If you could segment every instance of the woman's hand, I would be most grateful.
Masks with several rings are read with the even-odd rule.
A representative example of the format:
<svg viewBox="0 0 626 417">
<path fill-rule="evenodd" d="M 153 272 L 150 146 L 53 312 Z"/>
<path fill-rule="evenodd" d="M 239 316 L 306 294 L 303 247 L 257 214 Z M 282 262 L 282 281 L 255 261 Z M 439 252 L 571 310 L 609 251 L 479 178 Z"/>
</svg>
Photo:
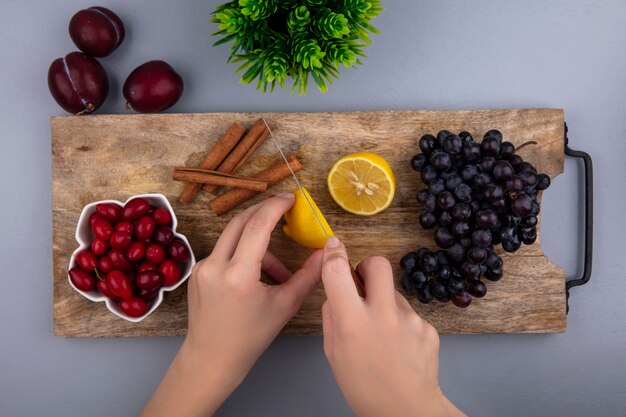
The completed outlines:
<svg viewBox="0 0 626 417">
<path fill-rule="evenodd" d="M 189 318 L 187 336 L 176 358 L 157 391 L 144 410 L 145 416 L 210 416 L 241 382 L 260 355 L 264 352 L 287 322 L 296 314 L 305 299 L 319 282 L 322 262 L 322 251 L 314 252 L 300 270 L 293 274 L 273 255 L 267 250 L 272 231 L 282 216 L 295 203 L 293 194 L 285 194 L 266 200 L 235 217 L 225 228 L 209 257 L 197 263 L 190 279 L 188 289 Z M 261 270 L 271 276 L 278 285 L 268 285 L 261 282 Z"/>
<path fill-rule="evenodd" d="M 438 362 L 439 338 L 436 330 L 417 315 L 407 301 L 394 289 L 392 268 L 387 259 L 382 257 L 368 257 L 359 264 L 358 269 L 365 282 L 366 300 L 359 297 L 352 279 L 345 247 L 335 238 L 330 239 L 325 249 L 322 276 L 327 297 L 323 310 L 324 350 L 337 381 L 349 405 L 359 417 L 456 416 L 464 415 L 442 394 L 438 380 Z"/>
</svg>

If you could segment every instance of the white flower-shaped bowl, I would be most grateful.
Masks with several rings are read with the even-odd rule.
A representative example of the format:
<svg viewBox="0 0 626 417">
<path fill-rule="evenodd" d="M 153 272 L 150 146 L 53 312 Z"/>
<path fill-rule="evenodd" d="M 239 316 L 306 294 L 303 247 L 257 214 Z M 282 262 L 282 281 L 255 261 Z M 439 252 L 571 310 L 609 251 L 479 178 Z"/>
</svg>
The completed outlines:
<svg viewBox="0 0 626 417">
<path fill-rule="evenodd" d="M 172 220 L 171 228 L 174 234 L 174 239 L 180 239 L 189 249 L 190 257 L 185 263 L 179 264 L 181 268 L 180 272 L 181 276 L 180 280 L 174 285 L 160 288 L 158 294 L 150 303 L 149 308 L 146 314 L 140 317 L 130 317 L 122 312 L 117 302 L 110 299 L 102 294 L 96 289 L 89 291 L 83 291 L 77 288 L 72 282 L 68 273 L 68 282 L 76 291 L 89 300 L 96 302 L 104 302 L 109 310 L 114 314 L 121 318 L 131 322 L 139 322 L 143 320 L 156 310 L 163 300 L 164 293 L 175 290 L 185 282 L 189 277 L 196 262 L 193 251 L 186 237 L 181 234 L 176 232 L 177 224 L 177 219 L 171 205 L 165 196 L 161 194 L 144 194 L 132 196 L 123 203 L 116 200 L 104 200 L 91 203 L 84 207 L 79 218 L 76 230 L 75 238 L 79 245 L 71 256 L 68 271 L 77 266 L 76 259 L 76 255 L 80 252 L 86 249 L 90 249 L 94 236 L 91 229 L 90 220 L 91 215 L 96 212 L 96 208 L 97 204 L 106 203 L 111 203 L 124 206 L 126 202 L 136 198 L 144 198 L 150 202 L 154 207 L 166 209 L 170 213 Z"/>
</svg>

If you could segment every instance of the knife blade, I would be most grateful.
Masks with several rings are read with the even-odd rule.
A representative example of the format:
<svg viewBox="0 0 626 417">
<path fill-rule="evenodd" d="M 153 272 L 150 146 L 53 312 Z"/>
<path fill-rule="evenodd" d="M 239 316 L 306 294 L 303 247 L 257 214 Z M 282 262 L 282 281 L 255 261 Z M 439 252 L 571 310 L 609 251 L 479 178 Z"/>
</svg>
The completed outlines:
<svg viewBox="0 0 626 417">
<path fill-rule="evenodd" d="M 291 167 L 286 156 L 268 123 L 263 115 L 260 116 L 267 129 L 272 140 L 283 160 L 286 164 L 291 174 L 302 194 L 306 202 L 327 239 L 331 238 L 330 237 L 326 230 L 306 192 L 305 194 L 303 187 L 296 174 Z M 358 293 L 363 299 L 366 296 L 364 282 L 363 278 L 357 270 L 353 267 L 351 262 L 348 259 L 352 277 Z"/>
</svg>

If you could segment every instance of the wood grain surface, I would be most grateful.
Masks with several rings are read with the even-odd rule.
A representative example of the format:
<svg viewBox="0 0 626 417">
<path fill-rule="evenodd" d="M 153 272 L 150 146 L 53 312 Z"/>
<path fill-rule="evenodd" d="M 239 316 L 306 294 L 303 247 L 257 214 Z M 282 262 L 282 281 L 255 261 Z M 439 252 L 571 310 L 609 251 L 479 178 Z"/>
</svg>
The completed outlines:
<svg viewBox="0 0 626 417">
<path fill-rule="evenodd" d="M 563 111 L 556 109 L 525 109 L 521 110 L 448 111 L 396 111 L 329 113 L 265 113 L 286 153 L 296 152 L 304 167 L 299 175 L 301 182 L 308 188 L 338 236 L 345 242 L 353 263 L 373 253 L 387 256 L 394 266 L 397 286 L 400 275 L 398 261 L 407 251 L 426 246 L 434 248 L 432 232 L 423 230 L 418 223 L 419 208 L 414 195 L 423 186 L 417 174 L 410 169 L 409 160 L 418 150 L 417 144 L 421 135 L 445 129 L 455 131 L 468 130 L 478 139 L 489 129 L 497 128 L 516 145 L 534 139 L 539 145 L 525 147 L 519 154 L 552 177 L 563 172 Z M 187 236 L 198 259 L 207 256 L 227 222 L 238 212 L 263 198 L 259 197 L 219 219 L 207 206 L 212 197 L 203 191 L 189 206 L 179 205 L 177 199 L 184 185 L 170 180 L 174 166 L 196 166 L 234 120 L 249 128 L 260 116 L 255 113 L 200 114 L 71 116 L 52 118 L 53 194 L 54 334 L 69 337 L 108 337 L 185 335 L 187 319 L 186 285 L 166 295 L 163 304 L 143 322 L 135 324 L 122 320 L 109 312 L 104 304 L 91 302 L 73 290 L 67 280 L 68 258 L 77 246 L 74 235 L 79 214 L 84 204 L 103 199 L 124 200 L 135 194 L 162 192 L 173 205 L 179 221 L 178 231 Z M 411 298 L 415 310 L 443 333 L 563 332 L 566 328 L 564 270 L 545 257 L 539 240 L 535 245 L 523 248 L 513 255 L 505 254 L 505 277 L 496 283 L 488 282 L 488 295 L 482 299 L 475 299 L 467 310 L 435 302 L 425 307 Z M 389 161 L 396 175 L 398 186 L 394 201 L 389 209 L 371 218 L 355 216 L 342 211 L 330 197 L 326 185 L 326 175 L 334 162 L 342 155 L 364 150 L 378 153 Z M 299 313 L 284 329 L 283 334 L 311 335 L 321 334 L 321 306 L 325 296 L 321 286 L 306 301 Z M 294 271 L 311 251 L 296 247 L 277 227 L 270 248 Z M 267 167 L 279 158 L 272 142 L 267 141 L 238 174 L 249 175 Z M 294 191 L 294 181 L 284 181 L 267 192 Z"/>
</svg>

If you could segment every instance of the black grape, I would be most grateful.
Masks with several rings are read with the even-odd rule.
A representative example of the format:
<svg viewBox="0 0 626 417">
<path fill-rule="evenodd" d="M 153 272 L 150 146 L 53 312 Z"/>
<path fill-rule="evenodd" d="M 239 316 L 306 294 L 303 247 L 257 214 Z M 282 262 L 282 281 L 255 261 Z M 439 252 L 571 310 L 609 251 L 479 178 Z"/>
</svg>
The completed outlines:
<svg viewBox="0 0 626 417">
<path fill-rule="evenodd" d="M 487 292 L 487 288 L 485 284 L 481 281 L 477 280 L 471 281 L 468 287 L 468 291 L 472 296 L 477 298 L 481 298 L 485 296 Z"/>
<path fill-rule="evenodd" d="M 424 289 L 420 290 L 417 291 L 417 299 L 420 303 L 424 304 L 428 304 L 432 302 L 434 298 L 431 294 L 430 291 L 429 287 L 425 287 Z"/>
<path fill-rule="evenodd" d="M 431 165 L 427 165 L 421 173 L 421 178 L 424 183 L 428 185 L 432 181 L 438 177 L 438 175 L 437 170 Z"/>
<path fill-rule="evenodd" d="M 417 254 L 414 252 L 410 252 L 401 258 L 400 265 L 402 270 L 406 273 L 411 273 L 415 267 L 417 263 Z"/>
<path fill-rule="evenodd" d="M 464 246 L 457 242 L 445 250 L 448 256 L 448 258 L 452 261 L 458 263 L 462 262 L 464 259 L 466 254 L 466 250 Z"/>
<path fill-rule="evenodd" d="M 492 281 L 497 281 L 501 279 L 503 275 L 503 272 L 501 268 L 495 269 L 489 269 L 489 268 L 484 272 L 484 277 Z"/>
<path fill-rule="evenodd" d="M 453 192 L 459 185 L 463 184 L 463 179 L 459 176 L 455 174 L 446 179 L 446 187 L 448 190 Z"/>
<path fill-rule="evenodd" d="M 414 285 L 416 289 L 422 289 L 426 287 L 428 283 L 428 278 L 426 274 L 424 272 L 420 271 L 415 271 L 411 273 L 410 278 Z"/>
<path fill-rule="evenodd" d="M 506 181 L 505 185 L 508 191 L 513 192 L 518 192 L 522 191 L 524 187 L 524 183 L 519 176 L 515 175 L 514 175 L 509 178 Z"/>
<path fill-rule="evenodd" d="M 514 145 L 510 142 L 501 142 L 500 151 L 500 155 L 503 159 L 507 160 L 511 158 L 515 153 L 515 149 Z"/>
<path fill-rule="evenodd" d="M 470 164 L 472 165 L 466 165 L 461 172 L 461 177 L 464 181 L 469 182 L 480 172 L 478 167 L 476 165 Z"/>
<path fill-rule="evenodd" d="M 525 228 L 521 229 L 519 234 L 519 238 L 525 245 L 529 245 L 534 244 L 537 238 L 537 231 L 535 227 L 528 227 L 530 228 Z"/>
<path fill-rule="evenodd" d="M 420 214 L 419 221 L 421 226 L 426 230 L 434 228 L 437 224 L 438 220 L 436 216 L 433 212 L 428 211 L 424 211 Z"/>
<path fill-rule="evenodd" d="M 405 273 L 401 279 L 401 285 L 405 292 L 410 294 L 415 293 L 418 289 L 415 283 L 411 278 L 410 274 Z"/>
<path fill-rule="evenodd" d="M 484 138 L 483 136 L 483 141 L 488 138 L 492 138 L 496 140 L 499 144 L 502 143 L 503 139 L 502 133 L 499 130 L 493 129 L 485 133 Z"/>
<path fill-rule="evenodd" d="M 436 298 L 442 298 L 446 296 L 447 294 L 446 286 L 440 282 L 434 281 L 430 284 L 430 293 Z"/>
<path fill-rule="evenodd" d="M 437 205 L 440 209 L 445 210 L 449 210 L 453 208 L 456 203 L 454 196 L 451 192 L 447 191 L 444 191 L 437 196 Z M 531 206 L 529 210 L 533 208 Z M 531 204 L 532 206 L 532 201 Z"/>
<path fill-rule="evenodd" d="M 423 136 L 422 137 L 419 142 L 419 147 L 421 151 L 425 154 L 430 154 L 438 145 L 435 137 L 429 134 Z"/>
<path fill-rule="evenodd" d="M 423 189 L 418 192 L 416 198 L 419 203 L 423 204 L 426 200 L 428 196 L 430 193 L 428 189 Z"/>
<path fill-rule="evenodd" d="M 464 159 L 468 162 L 474 162 L 480 159 L 481 153 L 480 146 L 474 143 L 466 143 L 463 148 L 463 155 Z"/>
<path fill-rule="evenodd" d="M 487 156 L 494 157 L 500 153 L 500 142 L 496 138 L 489 136 L 485 136 L 481 144 L 481 150 L 482 154 Z"/>
<path fill-rule="evenodd" d="M 457 154 L 461 152 L 463 147 L 463 143 L 459 136 L 451 134 L 446 137 L 443 142 L 443 148 L 450 154 Z"/>
<path fill-rule="evenodd" d="M 472 234 L 472 241 L 475 246 L 486 247 L 490 246 L 492 241 L 492 237 L 491 233 L 489 229 L 476 229 Z"/>
<path fill-rule="evenodd" d="M 450 131 L 446 130 L 441 130 L 437 135 L 437 141 L 442 147 L 446 138 L 452 134 Z"/>
<path fill-rule="evenodd" d="M 460 238 L 467 235 L 470 232 L 471 228 L 469 224 L 465 222 L 456 222 L 452 224 L 451 228 L 451 232 L 454 237 Z"/>
<path fill-rule="evenodd" d="M 465 285 L 463 281 L 455 279 L 451 279 L 448 283 L 447 288 L 448 293 L 453 295 L 465 290 Z"/>
<path fill-rule="evenodd" d="M 476 223 L 478 227 L 485 229 L 490 229 L 494 227 L 497 223 L 498 217 L 495 211 L 490 209 L 485 209 L 480 211 L 476 215 Z"/>
<path fill-rule="evenodd" d="M 450 301 L 460 307 L 467 307 L 473 298 L 484 298 L 488 288 L 481 279 L 496 281 L 503 277 L 504 262 L 496 252 L 498 246 L 510 253 L 519 250 L 522 244 L 530 245 L 537 241 L 538 215 L 540 211 L 539 193 L 550 186 L 550 176 L 538 172 L 535 167 L 518 154 L 514 144 L 504 139 L 500 130 L 488 130 L 478 144 L 467 130 L 457 134 L 443 129 L 435 136 L 428 134 L 419 139 L 420 153 L 415 154 L 410 161 L 411 168 L 420 174 L 422 181 L 427 187 L 415 195 L 422 208 L 418 221 L 423 229 L 435 229 L 434 240 L 440 249 L 434 252 L 426 248 L 407 253 L 400 262 L 404 274 L 401 278 L 401 286 L 407 294 L 415 295 L 420 302 L 427 304 L 435 299 L 443 303 Z"/>
<path fill-rule="evenodd" d="M 541 173 L 543 174 L 538 174 L 538 179 L 536 187 L 537 190 L 544 190 L 548 188 L 550 186 L 551 182 L 550 178 L 548 175 Z"/>
<path fill-rule="evenodd" d="M 428 162 L 426 155 L 422 153 L 423 154 L 416 154 L 411 160 L 411 168 L 417 172 L 421 172 L 424 168 Z"/>
<path fill-rule="evenodd" d="M 479 265 L 486 261 L 488 254 L 486 249 L 481 247 L 473 246 L 467 252 L 467 258 L 469 262 Z"/>
<path fill-rule="evenodd" d="M 472 198 L 472 191 L 471 187 L 464 183 L 460 183 L 454 190 L 454 194 L 457 200 L 464 203 L 468 203 L 471 202 Z"/>
<path fill-rule="evenodd" d="M 525 217 L 532 213 L 533 206 L 533 202 L 531 198 L 524 194 L 523 194 L 516 197 L 512 200 L 511 205 L 511 210 L 516 216 L 521 217 Z"/>
<path fill-rule="evenodd" d="M 438 266 L 437 256 L 430 252 L 423 255 L 419 260 L 419 265 L 422 271 L 426 273 L 430 273 L 437 270 Z"/>
<path fill-rule="evenodd" d="M 452 166 L 452 160 L 451 156 L 447 152 L 436 150 L 431 154 L 430 161 L 432 167 L 439 171 L 445 171 Z"/>
<path fill-rule="evenodd" d="M 453 295 L 451 298 L 452 303 L 456 306 L 460 308 L 464 308 L 468 307 L 471 303 L 472 299 L 469 293 L 465 291 L 463 291 Z"/>
<path fill-rule="evenodd" d="M 515 172 L 513 167 L 506 161 L 497 161 L 494 165 L 492 172 L 495 180 L 499 182 L 503 182 L 512 176 Z"/>
<path fill-rule="evenodd" d="M 451 246 L 455 241 L 455 237 L 450 231 L 450 230 L 444 227 L 439 227 L 435 232 L 434 239 L 438 246 L 445 249 Z"/>
<path fill-rule="evenodd" d="M 457 203 L 453 208 L 451 213 L 454 220 L 461 221 L 466 221 L 470 219 L 472 215 L 472 209 L 470 205 L 463 203 Z"/>
<path fill-rule="evenodd" d="M 496 161 L 493 157 L 489 156 L 488 156 L 481 158 L 478 164 L 478 165 L 480 169 L 483 173 L 488 173 L 488 174 L 492 173 L 493 169 L 495 165 Z"/>
<path fill-rule="evenodd" d="M 429 189 L 432 194 L 437 195 L 446 190 L 446 186 L 444 180 L 440 178 L 436 178 L 436 179 L 432 181 L 429 185 Z"/>
<path fill-rule="evenodd" d="M 438 223 L 442 226 L 446 227 L 450 226 L 453 222 L 453 219 L 451 214 L 447 211 L 442 211 L 439 216 Z"/>
</svg>

